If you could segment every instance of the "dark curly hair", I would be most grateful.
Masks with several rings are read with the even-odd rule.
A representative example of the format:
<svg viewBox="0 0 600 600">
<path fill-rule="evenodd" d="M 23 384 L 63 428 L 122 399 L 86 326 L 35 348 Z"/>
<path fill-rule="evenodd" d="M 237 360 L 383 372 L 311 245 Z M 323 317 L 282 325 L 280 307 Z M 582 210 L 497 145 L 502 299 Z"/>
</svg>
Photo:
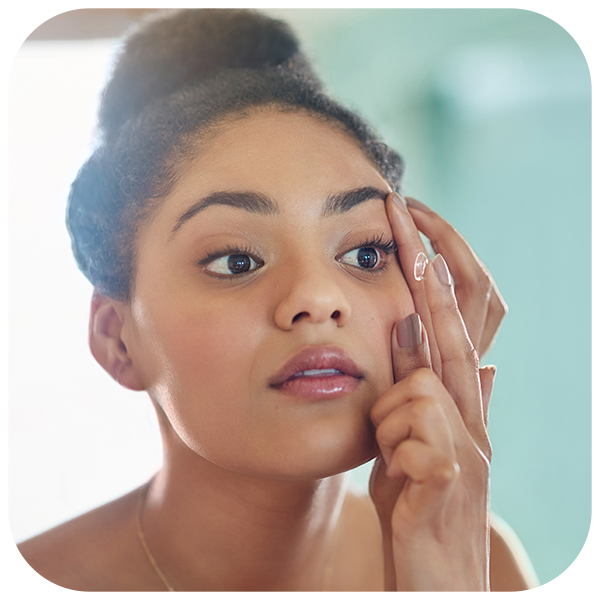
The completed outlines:
<svg viewBox="0 0 600 600">
<path fill-rule="evenodd" d="M 80 170 L 71 187 L 67 209 L 67 224 L 74 254 L 80 269 L 99 292 L 119 300 L 129 299 L 135 271 L 135 239 L 140 226 L 174 184 L 178 166 L 191 156 L 198 140 L 233 118 L 238 118 L 261 106 L 284 111 L 302 111 L 342 129 L 354 138 L 367 156 L 395 189 L 399 189 L 404 167 L 401 157 L 383 143 L 357 114 L 343 107 L 328 96 L 307 61 L 294 34 L 286 24 L 255 11 L 222 9 L 190 9 L 160 12 L 141 24 L 125 41 L 110 79 L 103 93 L 99 115 L 99 140 L 96 149 Z"/>
</svg>

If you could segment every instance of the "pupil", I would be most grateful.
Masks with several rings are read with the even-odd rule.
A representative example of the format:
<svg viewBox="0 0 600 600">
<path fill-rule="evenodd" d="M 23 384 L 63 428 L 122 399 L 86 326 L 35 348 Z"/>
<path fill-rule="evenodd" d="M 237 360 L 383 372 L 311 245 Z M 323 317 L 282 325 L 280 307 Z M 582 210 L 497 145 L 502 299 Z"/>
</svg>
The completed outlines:
<svg viewBox="0 0 600 600">
<path fill-rule="evenodd" d="M 358 262 L 361 267 L 368 268 L 372 268 L 377 264 L 378 256 L 376 250 L 372 248 L 360 248 L 358 254 Z"/>
<path fill-rule="evenodd" d="M 251 264 L 249 256 L 238 254 L 228 256 L 228 267 L 231 272 L 235 274 L 246 272 L 250 269 Z"/>
</svg>

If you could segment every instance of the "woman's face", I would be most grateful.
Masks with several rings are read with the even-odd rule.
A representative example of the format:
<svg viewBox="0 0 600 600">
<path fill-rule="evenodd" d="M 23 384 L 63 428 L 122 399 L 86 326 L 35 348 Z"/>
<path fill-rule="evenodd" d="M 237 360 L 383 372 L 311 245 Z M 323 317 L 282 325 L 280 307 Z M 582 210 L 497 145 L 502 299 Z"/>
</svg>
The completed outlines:
<svg viewBox="0 0 600 600">
<path fill-rule="evenodd" d="M 139 236 L 135 288 L 125 319 L 124 340 L 146 388 L 163 409 L 174 431 L 193 452 L 217 465 L 237 472 L 279 478 L 323 477 L 349 469 L 371 458 L 375 446 L 368 412 L 378 397 L 392 385 L 391 334 L 394 323 L 414 311 L 412 299 L 391 245 L 393 241 L 383 199 L 392 189 L 348 135 L 307 115 L 264 110 L 226 125 L 217 135 L 199 145 L 197 155 L 180 171 L 177 183 Z"/>
</svg>

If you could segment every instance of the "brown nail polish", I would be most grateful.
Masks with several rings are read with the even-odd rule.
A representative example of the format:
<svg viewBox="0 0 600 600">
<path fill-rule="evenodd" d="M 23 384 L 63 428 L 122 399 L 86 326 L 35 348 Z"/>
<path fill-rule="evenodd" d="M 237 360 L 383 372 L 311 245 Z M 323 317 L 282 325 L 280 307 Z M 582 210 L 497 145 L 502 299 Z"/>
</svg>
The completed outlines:
<svg viewBox="0 0 600 600">
<path fill-rule="evenodd" d="M 402 320 L 397 326 L 397 340 L 400 347 L 404 347 L 406 348 L 419 346 L 422 342 L 422 323 L 418 313 L 413 313 Z"/>
<path fill-rule="evenodd" d="M 430 208 L 421 202 L 413 198 L 409 197 L 407 197 L 405 201 L 409 207 L 417 209 L 423 212 L 429 213 L 433 212 Z"/>
<path fill-rule="evenodd" d="M 404 212 L 408 213 L 407 205 L 406 204 L 406 200 L 396 192 L 392 192 L 391 197 L 392 195 L 392 200 L 398 208 Z"/>
</svg>

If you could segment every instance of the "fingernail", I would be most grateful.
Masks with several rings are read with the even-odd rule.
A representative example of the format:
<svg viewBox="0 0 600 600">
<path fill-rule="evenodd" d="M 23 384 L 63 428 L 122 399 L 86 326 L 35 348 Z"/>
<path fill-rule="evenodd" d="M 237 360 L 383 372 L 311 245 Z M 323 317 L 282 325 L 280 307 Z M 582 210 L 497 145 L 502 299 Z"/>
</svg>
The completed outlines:
<svg viewBox="0 0 600 600">
<path fill-rule="evenodd" d="M 402 320 L 397 326 L 397 340 L 400 347 L 404 347 L 406 348 L 419 346 L 422 342 L 422 323 L 418 313 L 413 313 Z"/>
<path fill-rule="evenodd" d="M 398 208 L 404 212 L 408 212 L 407 206 L 406 204 L 406 200 L 396 192 L 394 192 L 390 195 L 392 196 L 392 200 Z"/>
<path fill-rule="evenodd" d="M 421 202 L 413 198 L 409 197 L 408 196 L 405 200 L 408 206 L 420 210 L 424 212 L 429 213 L 433 212 L 430 208 Z"/>
<path fill-rule="evenodd" d="M 421 281 L 423 279 L 427 265 L 429 261 L 427 255 L 422 252 L 419 252 L 416 258 L 414 268 L 414 277 L 417 281 Z"/>
<path fill-rule="evenodd" d="M 434 269 L 438 279 L 443 285 L 450 286 L 452 285 L 452 282 L 449 270 L 445 261 L 441 254 L 437 254 L 434 258 L 432 262 Z"/>
</svg>

